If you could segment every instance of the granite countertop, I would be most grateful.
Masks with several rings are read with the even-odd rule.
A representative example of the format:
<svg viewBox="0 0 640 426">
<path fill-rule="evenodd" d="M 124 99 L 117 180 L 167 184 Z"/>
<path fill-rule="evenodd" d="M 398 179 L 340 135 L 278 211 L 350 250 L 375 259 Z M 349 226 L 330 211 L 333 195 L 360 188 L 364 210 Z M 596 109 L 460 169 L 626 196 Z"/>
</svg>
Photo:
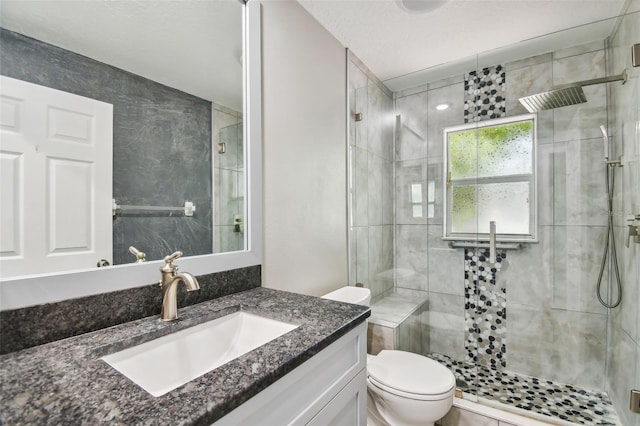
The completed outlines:
<svg viewBox="0 0 640 426">
<path fill-rule="evenodd" d="M 158 424 L 186 425 L 212 423 L 255 395 L 336 340 L 368 317 L 371 311 L 366 307 L 264 288 L 258 288 L 180 309 L 180 319 L 171 323 L 162 322 L 155 316 L 8 354 L 0 357 L 0 424 Z M 160 397 L 153 397 L 99 358 L 105 355 L 221 316 L 239 310 L 299 325 L 288 333 Z"/>
</svg>

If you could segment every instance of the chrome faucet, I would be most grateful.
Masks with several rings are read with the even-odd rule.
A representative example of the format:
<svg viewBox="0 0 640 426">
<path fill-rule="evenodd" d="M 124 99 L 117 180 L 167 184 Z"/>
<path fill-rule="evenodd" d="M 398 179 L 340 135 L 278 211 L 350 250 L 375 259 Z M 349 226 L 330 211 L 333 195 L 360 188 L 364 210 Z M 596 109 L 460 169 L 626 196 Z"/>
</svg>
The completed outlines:
<svg viewBox="0 0 640 426">
<path fill-rule="evenodd" d="M 196 279 L 192 274 L 186 273 L 177 273 L 178 267 L 173 265 L 173 261 L 179 258 L 184 254 L 180 251 L 178 251 L 164 258 L 165 265 L 160 268 L 162 278 L 159 283 L 163 292 L 163 300 L 161 318 L 164 321 L 172 321 L 178 319 L 177 308 L 177 290 L 180 280 L 184 283 L 188 291 L 199 290 L 199 285 Z"/>
</svg>

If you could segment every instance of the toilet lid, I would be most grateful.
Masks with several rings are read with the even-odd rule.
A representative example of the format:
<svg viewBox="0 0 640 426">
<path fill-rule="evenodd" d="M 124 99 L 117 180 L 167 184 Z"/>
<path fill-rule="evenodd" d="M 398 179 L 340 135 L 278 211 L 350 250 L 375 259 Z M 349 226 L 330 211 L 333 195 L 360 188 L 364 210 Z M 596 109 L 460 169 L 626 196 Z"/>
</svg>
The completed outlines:
<svg viewBox="0 0 640 426">
<path fill-rule="evenodd" d="M 396 350 L 383 350 L 375 357 L 369 360 L 367 367 L 369 377 L 380 384 L 402 392 L 420 395 L 430 395 L 443 394 L 451 391 L 455 386 L 455 377 L 449 369 L 437 362 L 424 356 L 408 352 Z"/>
</svg>

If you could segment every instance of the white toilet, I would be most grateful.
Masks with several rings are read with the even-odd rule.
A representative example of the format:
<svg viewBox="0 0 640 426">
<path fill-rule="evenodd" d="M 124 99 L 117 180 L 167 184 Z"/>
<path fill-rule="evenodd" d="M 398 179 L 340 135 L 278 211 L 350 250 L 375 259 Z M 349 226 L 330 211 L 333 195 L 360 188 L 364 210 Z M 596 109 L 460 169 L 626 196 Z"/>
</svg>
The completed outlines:
<svg viewBox="0 0 640 426">
<path fill-rule="evenodd" d="M 322 298 L 360 305 L 369 306 L 371 298 L 371 291 L 367 288 L 351 286 L 346 286 L 340 288 L 325 295 Z"/>
<path fill-rule="evenodd" d="M 377 356 L 369 355 L 367 364 L 368 410 L 367 422 L 369 426 L 389 425 L 394 426 L 431 426 L 448 412 L 452 406 L 455 388 L 455 377 L 450 370 L 437 362 L 421 355 L 398 350 L 382 350 Z M 341 288 L 322 297 L 343 302 L 370 305 L 370 289 L 349 286 Z"/>
</svg>

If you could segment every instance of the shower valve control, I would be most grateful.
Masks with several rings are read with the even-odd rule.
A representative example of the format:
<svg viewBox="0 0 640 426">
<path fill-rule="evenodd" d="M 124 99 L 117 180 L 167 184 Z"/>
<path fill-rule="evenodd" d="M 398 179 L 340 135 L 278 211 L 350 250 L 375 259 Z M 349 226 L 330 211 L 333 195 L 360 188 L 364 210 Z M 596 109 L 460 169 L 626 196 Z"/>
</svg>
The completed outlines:
<svg viewBox="0 0 640 426">
<path fill-rule="evenodd" d="M 629 247 L 632 239 L 634 243 L 640 244 L 640 215 L 632 215 L 627 219 L 630 223 L 628 226 L 628 231 L 626 243 L 626 247 Z"/>
</svg>

